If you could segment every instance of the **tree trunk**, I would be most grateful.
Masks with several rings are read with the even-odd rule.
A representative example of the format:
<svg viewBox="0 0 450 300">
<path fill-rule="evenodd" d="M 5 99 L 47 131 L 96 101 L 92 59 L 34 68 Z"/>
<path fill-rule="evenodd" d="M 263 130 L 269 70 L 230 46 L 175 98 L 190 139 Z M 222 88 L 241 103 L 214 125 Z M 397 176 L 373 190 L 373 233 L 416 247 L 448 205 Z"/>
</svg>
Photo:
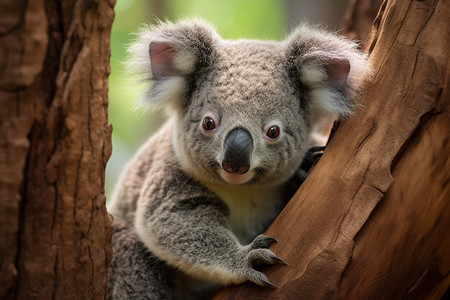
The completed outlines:
<svg viewBox="0 0 450 300">
<path fill-rule="evenodd" d="M 288 262 L 288 266 L 278 265 L 263 269 L 278 289 L 262 288 L 248 283 L 241 286 L 222 290 L 214 299 L 441 299 L 450 285 L 450 130 L 450 21 L 450 2 L 442 0 L 405 1 L 391 0 L 383 3 L 367 45 L 374 68 L 373 80 L 365 85 L 360 106 L 355 115 L 341 124 L 321 159 L 297 193 L 265 234 L 278 238 L 279 244 L 273 245 L 273 251 Z"/>
<path fill-rule="evenodd" d="M 104 169 L 111 152 L 111 127 L 108 123 L 107 77 L 109 73 L 110 43 L 110 31 L 114 15 L 113 10 L 114 1 L 36 0 L 5 0 L 0 2 L 0 250 L 0 299 L 100 299 L 106 296 L 107 265 L 111 257 L 111 222 L 105 208 L 104 183 Z"/>
<path fill-rule="evenodd" d="M 342 32 L 346 34 L 350 39 L 358 40 L 362 42 L 367 40 L 369 33 L 371 32 L 373 21 L 377 15 L 383 0 L 351 0 L 346 14 L 342 26 Z"/>
</svg>

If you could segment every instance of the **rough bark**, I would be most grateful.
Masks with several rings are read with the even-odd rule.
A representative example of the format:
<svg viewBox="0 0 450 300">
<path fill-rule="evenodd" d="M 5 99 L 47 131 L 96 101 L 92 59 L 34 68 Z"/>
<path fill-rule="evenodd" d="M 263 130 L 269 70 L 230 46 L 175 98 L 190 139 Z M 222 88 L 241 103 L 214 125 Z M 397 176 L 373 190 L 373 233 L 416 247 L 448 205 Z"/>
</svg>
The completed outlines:
<svg viewBox="0 0 450 300">
<path fill-rule="evenodd" d="M 346 34 L 349 38 L 363 42 L 367 40 L 369 33 L 371 32 L 373 21 L 377 15 L 383 0 L 351 0 L 346 14 L 342 26 L 342 32 Z"/>
<path fill-rule="evenodd" d="M 107 265 L 111 257 L 111 222 L 105 208 L 104 183 L 104 169 L 111 152 L 111 127 L 108 123 L 107 77 L 109 73 L 110 43 L 110 31 L 114 15 L 113 10 L 114 1 L 46 0 L 6 0 L 0 2 L 0 246 L 0 299 L 100 299 L 105 297 Z"/>
<path fill-rule="evenodd" d="M 277 285 L 278 289 L 262 288 L 248 283 L 241 286 L 222 290 L 214 299 L 381 299 L 441 299 L 450 286 L 450 158 L 450 52 L 450 3 L 444 0 L 406 1 L 390 0 L 383 3 L 367 45 L 370 51 L 374 69 L 373 79 L 365 85 L 360 106 L 355 115 L 341 124 L 321 159 L 292 200 L 268 230 L 267 235 L 276 237 L 281 242 L 273 246 L 273 251 L 288 262 L 288 266 L 279 265 L 263 269 L 271 281 Z"/>
</svg>

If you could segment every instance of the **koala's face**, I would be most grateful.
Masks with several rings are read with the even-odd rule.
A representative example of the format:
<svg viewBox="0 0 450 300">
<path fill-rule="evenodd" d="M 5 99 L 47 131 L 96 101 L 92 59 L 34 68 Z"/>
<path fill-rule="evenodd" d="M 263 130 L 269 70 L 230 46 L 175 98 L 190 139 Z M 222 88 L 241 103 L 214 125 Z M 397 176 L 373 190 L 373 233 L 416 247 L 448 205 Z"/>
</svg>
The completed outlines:
<svg viewBox="0 0 450 300">
<path fill-rule="evenodd" d="M 298 90 L 294 88 L 286 70 L 279 46 L 274 43 L 247 41 L 223 43 L 215 61 L 192 85 L 193 89 L 186 106 L 181 115 L 181 120 L 178 130 L 178 145 L 182 150 L 189 169 L 204 180 L 215 181 L 223 181 L 234 184 L 275 184 L 283 182 L 291 177 L 299 165 L 306 150 L 308 131 L 308 119 L 300 104 Z"/>
<path fill-rule="evenodd" d="M 165 22 L 141 34 L 141 41 L 129 48 L 136 58 L 133 68 L 147 75 L 151 69 L 152 86 L 144 99 L 154 105 L 163 105 L 175 113 L 176 119 L 174 146 L 183 168 L 204 182 L 227 182 L 233 184 L 275 184 L 284 182 L 293 174 L 299 165 L 308 145 L 308 135 L 311 127 L 320 115 L 346 115 L 350 113 L 353 105 L 348 96 L 357 90 L 360 80 L 369 69 L 365 56 L 357 49 L 357 45 L 333 34 L 304 26 L 298 28 L 282 42 L 268 42 L 244 40 L 233 42 L 223 40 L 210 25 L 201 21 L 184 20 L 176 24 Z"/>
</svg>

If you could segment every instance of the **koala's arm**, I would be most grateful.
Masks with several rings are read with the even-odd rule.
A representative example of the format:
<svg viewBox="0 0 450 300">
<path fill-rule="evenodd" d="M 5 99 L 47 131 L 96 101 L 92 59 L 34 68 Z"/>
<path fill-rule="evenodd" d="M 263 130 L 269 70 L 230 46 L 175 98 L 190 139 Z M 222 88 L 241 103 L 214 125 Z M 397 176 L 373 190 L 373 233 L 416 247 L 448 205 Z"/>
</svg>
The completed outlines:
<svg viewBox="0 0 450 300">
<path fill-rule="evenodd" d="M 276 239 L 262 236 L 258 236 L 250 245 L 241 245 L 228 226 L 226 218 L 228 211 L 227 207 L 210 192 L 198 183 L 192 180 L 180 170 L 176 162 L 172 162 L 144 185 L 144 190 L 138 203 L 135 220 L 135 229 L 142 242 L 158 257 L 170 265 L 177 268 L 194 277 L 222 284 L 241 283 L 248 280 L 260 285 L 270 285 L 265 275 L 252 268 L 257 264 L 273 264 L 282 261 L 266 248 Z"/>
</svg>

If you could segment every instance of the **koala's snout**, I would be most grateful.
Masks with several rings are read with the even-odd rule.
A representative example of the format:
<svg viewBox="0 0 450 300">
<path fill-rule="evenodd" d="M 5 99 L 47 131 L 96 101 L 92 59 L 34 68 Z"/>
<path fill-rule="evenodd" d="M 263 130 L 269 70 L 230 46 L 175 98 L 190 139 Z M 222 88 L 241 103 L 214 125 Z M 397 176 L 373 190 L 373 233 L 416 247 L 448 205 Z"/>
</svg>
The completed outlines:
<svg viewBox="0 0 450 300">
<path fill-rule="evenodd" d="M 230 173 L 244 174 L 249 170 L 250 166 L 250 161 L 253 148 L 253 140 L 249 132 L 243 128 L 239 127 L 232 130 L 227 136 L 225 140 L 224 147 L 224 156 L 222 164 L 223 169 L 227 172 Z"/>
</svg>

